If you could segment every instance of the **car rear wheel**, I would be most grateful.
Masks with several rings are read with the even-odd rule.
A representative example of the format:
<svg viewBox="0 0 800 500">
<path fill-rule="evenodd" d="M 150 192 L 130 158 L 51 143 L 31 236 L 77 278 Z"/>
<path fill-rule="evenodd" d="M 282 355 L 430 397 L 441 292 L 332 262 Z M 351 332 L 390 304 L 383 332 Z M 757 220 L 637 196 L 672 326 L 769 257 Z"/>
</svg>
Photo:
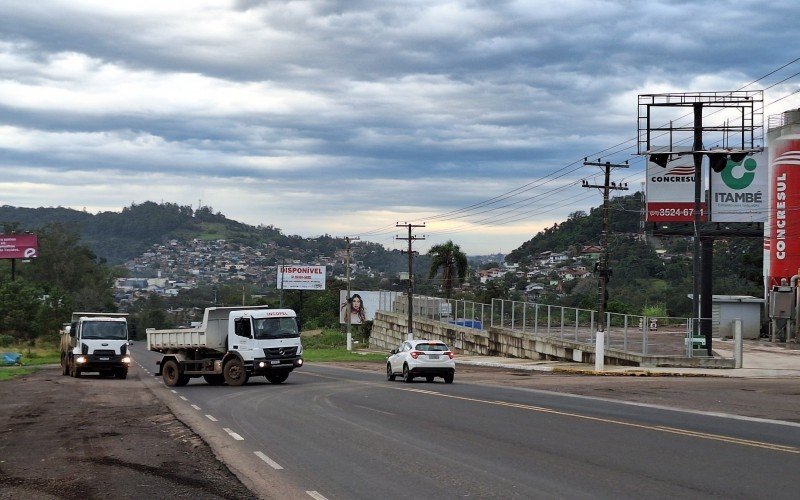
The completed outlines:
<svg viewBox="0 0 800 500">
<path fill-rule="evenodd" d="M 426 382 L 431 383 L 433 382 L 435 377 L 430 375 L 429 375 L 424 378 L 426 378 Z"/>
<path fill-rule="evenodd" d="M 387 380 L 389 381 L 393 381 L 397 378 L 393 371 L 391 367 L 391 364 L 387 363 L 386 374 Z"/>
<path fill-rule="evenodd" d="M 403 369 L 403 378 L 404 382 L 408 383 L 412 382 L 414 377 L 412 376 L 408 366 L 407 364 L 404 364 Z"/>
<path fill-rule="evenodd" d="M 449 374 L 444 376 L 444 381 L 446 384 L 450 384 L 453 383 L 454 377 L 454 375 L 453 374 Z"/>
</svg>

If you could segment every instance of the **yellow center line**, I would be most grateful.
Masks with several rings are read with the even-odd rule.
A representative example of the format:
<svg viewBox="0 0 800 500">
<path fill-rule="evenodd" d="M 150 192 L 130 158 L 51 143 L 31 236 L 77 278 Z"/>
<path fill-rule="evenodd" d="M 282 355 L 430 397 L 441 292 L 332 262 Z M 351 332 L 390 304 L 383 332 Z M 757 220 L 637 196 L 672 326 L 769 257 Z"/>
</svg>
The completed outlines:
<svg viewBox="0 0 800 500">
<path fill-rule="evenodd" d="M 648 425 L 569 412 L 544 407 L 501 401 L 493 401 L 454 395 L 419 389 L 392 387 L 394 389 L 479 403 L 516 408 L 526 410 L 563 416 L 642 429 L 681 435 L 685 436 L 717 441 L 740 445 L 796 454 L 800 454 L 800 449 L 793 446 L 782 445 L 727 436 L 700 432 L 658 425 Z"/>
<path fill-rule="evenodd" d="M 694 431 L 659 425 L 649 425 L 564 411 L 543 407 L 495 400 L 495 401 L 448 394 L 429 390 L 389 385 L 387 386 L 373 382 L 350 381 L 362 385 L 378 386 L 398 390 L 485 404 L 515 408 L 532 411 L 576 418 L 592 421 L 673 434 L 702 439 L 718 441 L 733 444 L 795 454 L 800 454 L 800 448 L 790 446 L 751 440 L 722 435 Z M 339 379 L 336 377 L 304 372 L 304 374 L 322 378 Z"/>
</svg>

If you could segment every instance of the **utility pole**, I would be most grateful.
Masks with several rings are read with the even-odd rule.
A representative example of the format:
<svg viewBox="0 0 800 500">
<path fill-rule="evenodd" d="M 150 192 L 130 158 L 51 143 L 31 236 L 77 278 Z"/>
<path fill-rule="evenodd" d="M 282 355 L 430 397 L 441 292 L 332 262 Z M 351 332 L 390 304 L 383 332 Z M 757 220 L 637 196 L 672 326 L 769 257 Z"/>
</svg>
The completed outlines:
<svg viewBox="0 0 800 500">
<path fill-rule="evenodd" d="M 425 237 L 412 236 L 412 228 L 424 228 L 426 224 L 414 225 L 409 223 L 401 224 L 396 222 L 396 227 L 407 227 L 408 233 L 408 237 L 396 237 L 397 240 L 408 240 L 408 286 L 407 290 L 408 300 L 408 317 L 407 340 L 411 340 L 413 337 L 413 327 L 412 323 L 413 319 L 413 257 L 412 242 L 418 240 L 424 240 Z"/>
<path fill-rule="evenodd" d="M 283 309 L 284 295 L 284 278 L 285 258 L 282 262 L 281 266 L 279 268 L 281 281 L 280 279 L 280 292 L 279 307 Z"/>
<path fill-rule="evenodd" d="M 346 298 L 347 310 L 346 319 L 347 317 L 347 327 L 346 331 L 347 337 L 347 350 L 352 351 L 351 315 L 351 292 L 350 271 L 351 241 L 357 241 L 361 239 L 358 237 L 350 237 L 345 237 L 346 243 L 346 270 L 347 292 Z"/>
<path fill-rule="evenodd" d="M 605 319 L 607 300 L 607 283 L 611 274 L 609 266 L 608 238 L 609 228 L 609 210 L 608 203 L 610 190 L 628 190 L 627 183 L 616 184 L 610 181 L 610 173 L 612 168 L 628 168 L 628 164 L 612 164 L 608 162 L 600 162 L 599 158 L 597 162 L 584 161 L 584 166 L 599 166 L 604 168 L 604 185 L 593 185 L 584 180 L 581 185 L 585 188 L 603 188 L 603 208 L 602 251 L 597 267 L 597 271 L 599 284 L 598 289 L 598 323 L 596 355 L 596 370 L 601 371 L 603 367 L 605 339 Z"/>
</svg>

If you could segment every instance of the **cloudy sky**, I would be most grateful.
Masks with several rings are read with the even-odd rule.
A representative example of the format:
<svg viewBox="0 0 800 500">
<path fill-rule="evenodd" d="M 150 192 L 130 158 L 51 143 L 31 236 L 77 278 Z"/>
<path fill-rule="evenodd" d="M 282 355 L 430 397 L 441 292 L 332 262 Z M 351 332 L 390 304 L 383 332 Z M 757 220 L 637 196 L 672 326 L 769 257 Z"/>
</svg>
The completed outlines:
<svg viewBox="0 0 800 500">
<path fill-rule="evenodd" d="M 644 179 L 644 163 L 636 154 L 638 94 L 764 89 L 765 117 L 800 105 L 800 71 L 796 0 L 669 1 L 421 0 L 378 1 L 160 0 L 3 0 L 0 4 L 0 204 L 28 207 L 61 206 L 92 211 L 115 211 L 146 200 L 208 207 L 249 224 L 273 224 L 287 234 L 357 236 L 398 248 L 396 222 L 426 223 L 418 250 L 452 239 L 470 254 L 511 251 L 547 225 L 602 202 L 599 191 L 580 187 L 581 179 L 602 183 L 599 169 L 582 166 L 583 157 L 631 163 L 613 175 L 637 191 Z"/>
</svg>

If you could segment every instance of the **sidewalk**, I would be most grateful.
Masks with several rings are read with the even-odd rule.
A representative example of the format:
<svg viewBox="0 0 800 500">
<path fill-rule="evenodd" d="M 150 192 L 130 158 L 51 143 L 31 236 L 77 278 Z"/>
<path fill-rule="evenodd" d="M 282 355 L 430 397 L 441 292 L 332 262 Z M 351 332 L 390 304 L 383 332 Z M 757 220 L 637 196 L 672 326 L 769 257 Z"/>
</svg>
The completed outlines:
<svg viewBox="0 0 800 500">
<path fill-rule="evenodd" d="M 745 340 L 743 348 L 743 368 L 737 369 L 641 367 L 606 365 L 603 372 L 595 372 L 593 364 L 579 363 L 564 361 L 550 361 L 489 356 L 480 356 L 458 355 L 455 360 L 460 364 L 520 370 L 605 376 L 699 376 L 745 378 L 800 378 L 800 349 L 787 348 L 782 344 L 774 345 L 768 342 L 753 340 Z M 733 341 L 714 339 L 712 345 L 713 349 L 720 357 L 733 358 Z"/>
</svg>

